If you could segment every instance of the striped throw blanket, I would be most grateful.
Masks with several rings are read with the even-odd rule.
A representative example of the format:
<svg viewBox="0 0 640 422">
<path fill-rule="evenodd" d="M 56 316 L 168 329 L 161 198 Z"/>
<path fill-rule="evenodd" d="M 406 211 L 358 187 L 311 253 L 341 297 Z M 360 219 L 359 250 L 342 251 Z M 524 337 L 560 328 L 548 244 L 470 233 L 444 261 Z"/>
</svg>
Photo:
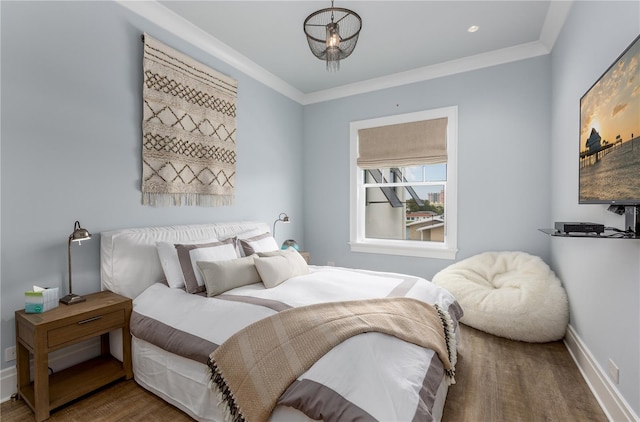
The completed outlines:
<svg viewBox="0 0 640 422">
<path fill-rule="evenodd" d="M 454 367 L 456 362 L 454 330 L 453 322 L 445 310 L 411 298 L 399 297 L 340 302 L 323 303 L 285 310 L 248 326 L 228 339 L 209 356 L 208 365 L 210 369 L 210 388 L 217 390 L 220 403 L 224 408 L 227 421 L 267 421 L 279 397 L 294 380 L 334 347 L 350 337 L 367 332 L 380 332 L 435 351 L 443 364 L 450 382 L 454 382 Z"/>
</svg>

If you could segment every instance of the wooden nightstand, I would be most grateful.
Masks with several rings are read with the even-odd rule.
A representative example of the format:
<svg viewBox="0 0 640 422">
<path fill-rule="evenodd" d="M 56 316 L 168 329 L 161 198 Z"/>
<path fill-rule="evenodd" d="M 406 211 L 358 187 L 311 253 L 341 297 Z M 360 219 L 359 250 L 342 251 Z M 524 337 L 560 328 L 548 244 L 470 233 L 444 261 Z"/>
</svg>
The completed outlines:
<svg viewBox="0 0 640 422">
<path fill-rule="evenodd" d="M 122 377 L 129 379 L 133 376 L 131 358 L 131 338 L 129 332 L 129 322 L 132 310 L 132 300 L 108 291 L 85 295 L 86 302 L 72 305 L 61 304 L 56 308 L 46 312 L 37 314 L 28 314 L 21 310 L 15 312 L 18 393 L 35 413 L 35 420 L 39 422 L 48 418 L 51 410 Z M 97 336 L 101 336 L 101 355 L 82 363 L 55 373 L 49 376 L 48 369 L 48 353 Z M 109 354 L 109 331 L 122 329 L 123 347 L 123 363 Z M 33 353 L 33 382 L 30 381 L 30 370 L 29 353 Z"/>
<path fill-rule="evenodd" d="M 299 251 L 300 255 L 304 258 L 307 263 L 308 265 L 310 261 L 310 253 L 305 251 Z"/>
</svg>

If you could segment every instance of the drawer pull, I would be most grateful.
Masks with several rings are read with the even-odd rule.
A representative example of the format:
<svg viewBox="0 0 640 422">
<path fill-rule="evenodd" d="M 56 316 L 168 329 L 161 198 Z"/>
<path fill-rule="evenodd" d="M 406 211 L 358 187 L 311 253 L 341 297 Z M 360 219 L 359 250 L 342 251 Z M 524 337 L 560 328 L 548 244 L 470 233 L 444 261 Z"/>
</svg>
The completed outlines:
<svg viewBox="0 0 640 422">
<path fill-rule="evenodd" d="M 95 317 L 89 318 L 85 320 L 81 321 L 80 321 L 76 324 L 80 325 L 84 324 L 98 320 L 102 318 L 102 316 L 97 316 Z"/>
</svg>

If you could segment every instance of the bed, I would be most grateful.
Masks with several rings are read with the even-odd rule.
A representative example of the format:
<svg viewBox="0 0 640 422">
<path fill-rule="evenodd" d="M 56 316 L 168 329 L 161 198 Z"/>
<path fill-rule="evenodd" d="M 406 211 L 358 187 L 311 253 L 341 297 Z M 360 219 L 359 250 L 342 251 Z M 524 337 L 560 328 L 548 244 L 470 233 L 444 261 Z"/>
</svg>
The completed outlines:
<svg viewBox="0 0 640 422">
<path fill-rule="evenodd" d="M 261 419 L 231 412 L 224 388 L 213 381 L 217 366 L 224 364 L 222 353 L 242 355 L 246 362 L 248 346 L 234 351 L 224 348 L 242 333 L 240 342 L 263 336 L 267 342 L 280 335 L 277 328 L 273 335 L 260 335 L 265 329 L 257 325 L 307 311 L 339 305 L 350 306 L 392 304 L 410 312 L 405 304 L 429 309 L 442 324 L 428 327 L 421 316 L 419 323 L 442 337 L 443 346 L 433 339 L 432 348 L 401 340 L 402 336 L 367 329 L 339 340 L 326 352 L 320 352 L 312 364 L 300 365 L 291 383 L 274 404 L 267 405 L 269 421 L 340 420 L 440 420 L 449 385 L 453 382 L 457 325 L 463 311 L 450 293 L 422 278 L 401 274 L 309 265 L 292 249 L 280 252 L 269 232 L 269 226 L 260 221 L 123 229 L 101 233 L 101 287 L 133 299 L 133 312 L 131 321 L 133 368 L 136 382 L 197 420 L 212 421 Z M 289 350 L 289 342 L 278 345 L 278 362 L 292 368 L 298 357 Z M 115 331 L 111 336 L 112 355 L 121 358 L 121 339 Z M 268 381 L 279 379 L 284 370 L 280 368 L 266 376 Z M 259 386 L 250 402 L 263 400 Z M 313 349 L 306 338 L 302 354 Z M 359 316 L 348 318 L 369 324 L 369 320 Z M 233 370 L 220 377 L 226 383 Z M 391 319 L 376 318 L 383 326 Z M 306 336 L 318 337 L 305 328 Z M 232 397 L 240 397 L 241 393 L 234 390 Z M 327 323 L 336 324 L 332 316 Z"/>
</svg>

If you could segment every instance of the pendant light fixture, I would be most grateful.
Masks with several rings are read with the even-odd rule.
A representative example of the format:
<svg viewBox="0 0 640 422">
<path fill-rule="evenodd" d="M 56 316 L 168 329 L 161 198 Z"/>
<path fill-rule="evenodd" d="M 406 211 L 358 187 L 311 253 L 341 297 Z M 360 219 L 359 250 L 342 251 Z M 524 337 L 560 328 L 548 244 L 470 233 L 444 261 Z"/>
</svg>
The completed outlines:
<svg viewBox="0 0 640 422">
<path fill-rule="evenodd" d="M 334 7 L 332 0 L 330 8 L 318 10 L 307 17 L 304 22 L 304 31 L 306 35 L 309 46 L 313 54 L 318 58 L 326 61 L 326 67 L 327 71 L 338 71 L 340 60 L 346 58 L 354 51 L 362 25 L 362 20 L 358 14 L 348 9 Z"/>
</svg>

